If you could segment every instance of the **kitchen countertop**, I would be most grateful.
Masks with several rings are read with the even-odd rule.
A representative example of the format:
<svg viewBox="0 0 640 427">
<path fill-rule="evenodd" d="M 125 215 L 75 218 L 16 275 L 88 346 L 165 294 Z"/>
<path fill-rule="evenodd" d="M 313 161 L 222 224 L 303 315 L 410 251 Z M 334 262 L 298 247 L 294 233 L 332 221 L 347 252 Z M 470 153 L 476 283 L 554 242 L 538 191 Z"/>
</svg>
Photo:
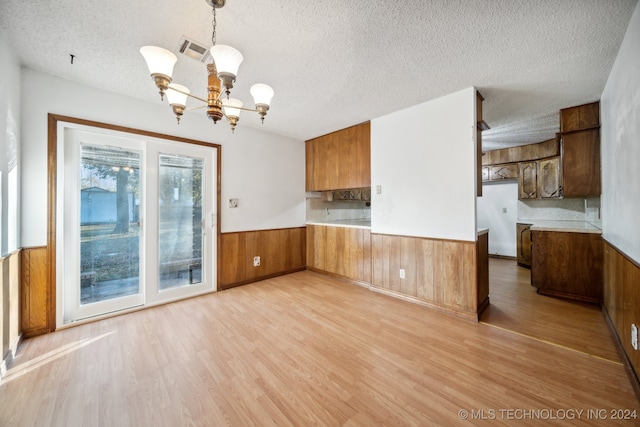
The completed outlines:
<svg viewBox="0 0 640 427">
<path fill-rule="evenodd" d="M 489 228 L 478 228 L 477 231 L 477 236 L 479 236 L 485 234 L 489 232 Z"/>
<path fill-rule="evenodd" d="M 338 220 L 316 221 L 307 221 L 307 225 L 332 226 L 339 227 L 356 228 L 371 229 L 371 219 L 351 219 L 349 220 Z"/>
<path fill-rule="evenodd" d="M 371 219 L 351 219 L 349 220 L 337 220 L 315 221 L 307 221 L 306 223 L 307 225 L 328 226 L 341 227 L 371 229 Z M 480 228 L 476 231 L 478 236 L 489 232 L 489 228 Z"/>
<path fill-rule="evenodd" d="M 528 223 L 532 224 L 531 231 L 544 231 L 567 232 L 591 233 L 602 234 L 602 229 L 592 223 L 585 221 L 565 221 L 559 220 L 555 221 L 547 220 L 518 220 L 518 223 L 522 223 L 526 224 Z"/>
</svg>

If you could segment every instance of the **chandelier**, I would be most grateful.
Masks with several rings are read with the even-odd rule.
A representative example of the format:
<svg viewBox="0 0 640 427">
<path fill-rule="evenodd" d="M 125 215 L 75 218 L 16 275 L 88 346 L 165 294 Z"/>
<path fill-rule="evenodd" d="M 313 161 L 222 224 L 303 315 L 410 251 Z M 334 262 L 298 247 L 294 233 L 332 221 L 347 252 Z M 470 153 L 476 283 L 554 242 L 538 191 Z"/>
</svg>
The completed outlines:
<svg viewBox="0 0 640 427">
<path fill-rule="evenodd" d="M 242 53 L 230 46 L 216 44 L 216 9 L 224 7 L 226 0 L 205 0 L 212 8 L 212 46 L 210 50 L 213 61 L 207 65 L 208 76 L 207 93 L 206 99 L 191 94 L 188 88 L 172 82 L 173 67 L 177 61 L 177 56 L 170 51 L 163 48 L 152 46 L 144 46 L 139 50 L 146 62 L 152 78 L 159 90 L 162 101 L 165 93 L 179 123 L 184 111 L 199 108 L 206 108 L 208 117 L 215 123 L 223 118 L 227 118 L 233 133 L 238 122 L 241 110 L 257 112 L 263 123 L 275 91 L 270 86 L 260 83 L 254 85 L 249 89 L 255 103 L 255 109 L 244 108 L 242 101 L 230 97 L 230 92 L 236 79 L 239 67 L 243 59 Z M 186 108 L 187 96 L 205 103 L 204 106 Z M 227 97 L 223 99 L 223 92 Z"/>
</svg>

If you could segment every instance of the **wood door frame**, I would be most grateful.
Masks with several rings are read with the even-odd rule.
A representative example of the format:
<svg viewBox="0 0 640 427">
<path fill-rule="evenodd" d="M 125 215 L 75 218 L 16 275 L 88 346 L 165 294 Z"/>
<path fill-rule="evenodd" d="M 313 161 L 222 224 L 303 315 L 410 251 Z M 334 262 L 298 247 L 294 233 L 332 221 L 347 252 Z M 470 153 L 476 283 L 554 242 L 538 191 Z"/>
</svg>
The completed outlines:
<svg viewBox="0 0 640 427">
<path fill-rule="evenodd" d="M 48 146 L 47 163 L 48 185 L 47 255 L 47 278 L 48 282 L 46 287 L 47 321 L 47 328 L 50 333 L 56 329 L 56 279 L 57 269 L 56 249 L 57 239 L 56 232 L 57 210 L 57 175 L 58 123 L 62 122 L 132 134 L 209 147 L 217 148 L 216 166 L 216 282 L 220 282 L 221 240 L 221 168 L 222 148 L 220 144 L 212 143 L 132 128 L 66 116 L 48 113 Z"/>
</svg>

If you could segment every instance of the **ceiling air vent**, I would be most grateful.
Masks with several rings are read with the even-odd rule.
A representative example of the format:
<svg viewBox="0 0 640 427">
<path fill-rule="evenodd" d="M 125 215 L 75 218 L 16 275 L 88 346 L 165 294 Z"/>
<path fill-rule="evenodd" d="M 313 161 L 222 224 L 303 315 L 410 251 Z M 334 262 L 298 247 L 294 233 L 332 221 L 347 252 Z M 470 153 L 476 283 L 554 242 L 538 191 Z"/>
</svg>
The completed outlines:
<svg viewBox="0 0 640 427">
<path fill-rule="evenodd" d="M 182 35 L 176 49 L 176 52 L 187 56 L 197 60 L 203 63 L 210 62 L 211 55 L 209 49 L 203 45 L 190 39 Z"/>
</svg>

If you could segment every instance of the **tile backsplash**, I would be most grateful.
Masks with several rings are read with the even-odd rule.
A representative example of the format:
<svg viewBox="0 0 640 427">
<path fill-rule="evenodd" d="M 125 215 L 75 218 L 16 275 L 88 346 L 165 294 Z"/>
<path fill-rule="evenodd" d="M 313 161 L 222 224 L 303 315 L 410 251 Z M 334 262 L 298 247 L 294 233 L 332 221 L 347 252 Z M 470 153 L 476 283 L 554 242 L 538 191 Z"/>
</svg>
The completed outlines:
<svg viewBox="0 0 640 427">
<path fill-rule="evenodd" d="M 367 202 L 361 201 L 335 201 L 328 202 L 324 201 L 320 198 L 307 198 L 306 203 L 306 221 L 325 221 L 355 219 L 371 219 L 371 210 L 370 206 L 366 206 Z"/>
<path fill-rule="evenodd" d="M 600 197 L 590 197 L 585 199 L 577 198 L 560 199 L 538 200 L 518 200 L 518 220 L 558 220 L 577 221 L 600 222 Z"/>
</svg>

